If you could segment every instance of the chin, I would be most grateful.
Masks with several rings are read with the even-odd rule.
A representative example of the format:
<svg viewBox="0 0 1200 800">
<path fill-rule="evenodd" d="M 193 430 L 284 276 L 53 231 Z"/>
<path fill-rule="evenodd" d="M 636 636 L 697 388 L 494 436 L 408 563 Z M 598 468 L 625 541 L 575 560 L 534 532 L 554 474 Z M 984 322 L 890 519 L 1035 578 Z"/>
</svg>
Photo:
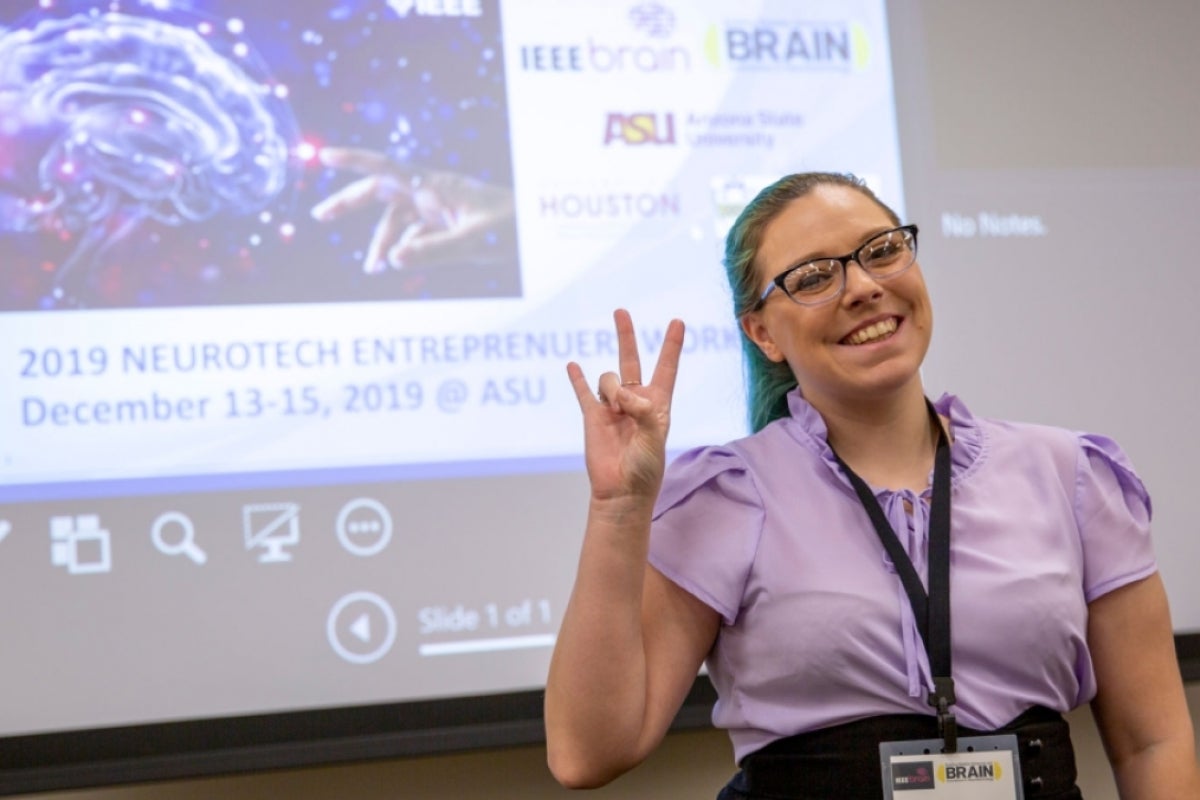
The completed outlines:
<svg viewBox="0 0 1200 800">
<path fill-rule="evenodd" d="M 884 364 L 867 374 L 858 376 L 858 380 L 851 380 L 842 394 L 859 398 L 867 398 L 891 395 L 908 389 L 914 385 L 921 386 L 920 361 L 915 364 Z"/>
</svg>

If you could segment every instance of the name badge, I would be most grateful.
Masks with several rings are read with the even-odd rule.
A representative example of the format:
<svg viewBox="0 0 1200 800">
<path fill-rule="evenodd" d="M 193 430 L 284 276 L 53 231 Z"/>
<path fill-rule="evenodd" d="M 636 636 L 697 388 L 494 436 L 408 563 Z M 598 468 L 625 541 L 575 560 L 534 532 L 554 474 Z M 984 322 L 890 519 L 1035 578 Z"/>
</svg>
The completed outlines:
<svg viewBox="0 0 1200 800">
<path fill-rule="evenodd" d="M 960 737 L 956 753 L 941 753 L 943 742 L 939 739 L 884 742 L 879 744 L 885 800 L 1024 800 L 1016 735 L 1009 734 L 996 736 Z"/>
</svg>

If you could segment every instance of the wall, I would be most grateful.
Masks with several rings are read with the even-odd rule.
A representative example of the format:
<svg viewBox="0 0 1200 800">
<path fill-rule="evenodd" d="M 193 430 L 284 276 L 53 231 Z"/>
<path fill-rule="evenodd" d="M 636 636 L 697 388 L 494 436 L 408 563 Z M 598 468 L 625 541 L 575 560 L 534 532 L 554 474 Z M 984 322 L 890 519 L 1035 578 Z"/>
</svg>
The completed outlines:
<svg viewBox="0 0 1200 800">
<path fill-rule="evenodd" d="M 501 797 L 528 800 L 562 800 L 574 794 L 558 786 L 546 771 L 542 747 L 524 747 L 505 750 L 198 780 L 38 795 L 41 800 L 205 800 L 216 797 L 232 800 L 284 797 L 294 800 L 332 800 L 350 797 L 361 800 L 419 797 L 428 800 L 496 800 Z M 710 730 L 674 734 L 646 764 L 603 789 L 573 796 L 593 800 L 641 800 L 713 797 L 732 771 L 729 746 L 723 733 Z M 1070 716 L 1081 773 L 1080 785 L 1087 800 L 1118 800 L 1090 712 L 1082 708 Z M 1193 720 L 1200 720 L 1200 683 L 1188 686 L 1188 701 Z"/>
</svg>

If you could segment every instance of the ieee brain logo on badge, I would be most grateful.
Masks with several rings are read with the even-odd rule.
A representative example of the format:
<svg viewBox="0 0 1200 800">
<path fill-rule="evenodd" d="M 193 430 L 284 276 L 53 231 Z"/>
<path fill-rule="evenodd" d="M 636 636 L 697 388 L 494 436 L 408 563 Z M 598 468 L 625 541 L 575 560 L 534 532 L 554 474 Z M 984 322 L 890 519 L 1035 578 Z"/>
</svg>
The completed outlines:
<svg viewBox="0 0 1200 800">
<path fill-rule="evenodd" d="M 893 791 L 916 790 L 931 790 L 935 789 L 934 780 L 934 766 L 932 761 L 912 761 L 892 764 L 892 775 Z"/>
</svg>

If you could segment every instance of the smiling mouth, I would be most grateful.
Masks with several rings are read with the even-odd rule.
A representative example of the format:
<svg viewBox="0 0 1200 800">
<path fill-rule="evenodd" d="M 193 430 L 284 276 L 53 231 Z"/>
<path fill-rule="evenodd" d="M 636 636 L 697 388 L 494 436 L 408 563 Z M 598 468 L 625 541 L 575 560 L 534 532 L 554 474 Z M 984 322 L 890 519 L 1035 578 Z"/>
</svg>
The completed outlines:
<svg viewBox="0 0 1200 800">
<path fill-rule="evenodd" d="M 896 317 L 891 317 L 855 331 L 843 339 L 841 343 L 851 345 L 864 345 L 884 340 L 894 335 L 898 328 L 899 322 Z"/>
</svg>

